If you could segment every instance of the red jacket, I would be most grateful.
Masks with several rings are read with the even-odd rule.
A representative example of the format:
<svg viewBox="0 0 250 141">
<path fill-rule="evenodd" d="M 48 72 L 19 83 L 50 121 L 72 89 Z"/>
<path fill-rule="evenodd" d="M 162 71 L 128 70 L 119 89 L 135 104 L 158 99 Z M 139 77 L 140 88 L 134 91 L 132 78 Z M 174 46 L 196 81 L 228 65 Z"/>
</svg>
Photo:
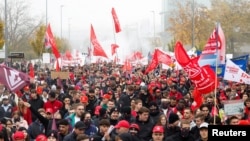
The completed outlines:
<svg viewBox="0 0 250 141">
<path fill-rule="evenodd" d="M 27 122 L 29 126 L 32 122 L 32 115 L 30 109 L 26 107 L 23 108 L 26 108 L 22 110 L 24 111 L 20 111 L 17 106 L 15 107 L 13 107 L 13 113 L 14 111 L 18 111 L 22 114 L 22 118 L 23 116 L 24 120 L 28 121 Z"/>
<path fill-rule="evenodd" d="M 48 108 L 52 108 L 54 113 L 61 109 L 63 106 L 62 102 L 58 100 L 54 100 L 56 101 L 48 101 L 45 103 L 44 104 L 44 109 L 46 110 Z"/>
</svg>

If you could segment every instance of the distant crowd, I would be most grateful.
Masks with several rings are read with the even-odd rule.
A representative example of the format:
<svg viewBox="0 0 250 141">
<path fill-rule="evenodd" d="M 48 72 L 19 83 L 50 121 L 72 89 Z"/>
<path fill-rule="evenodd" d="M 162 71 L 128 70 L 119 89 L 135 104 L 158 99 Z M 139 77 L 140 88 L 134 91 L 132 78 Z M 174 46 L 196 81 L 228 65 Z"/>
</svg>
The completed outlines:
<svg viewBox="0 0 250 141">
<path fill-rule="evenodd" d="M 204 95 L 201 106 L 197 107 L 195 104 L 193 92 L 195 88 L 194 84 L 189 80 L 188 76 L 183 70 L 167 69 L 158 68 L 149 74 L 144 74 L 146 66 L 134 66 L 131 72 L 124 70 L 122 65 L 118 65 L 113 63 L 101 62 L 81 66 L 69 67 L 62 69 L 70 73 L 67 79 L 56 78 L 52 79 L 51 74 L 52 70 L 48 68 L 42 68 L 34 63 L 35 76 L 28 85 L 18 91 L 10 92 L 5 85 L 0 84 L 0 141 L 208 141 L 208 125 L 250 125 L 250 88 L 248 84 L 231 82 L 220 79 L 219 85 L 216 90 L 216 94 L 213 93 Z M 228 100 L 242 100 L 244 107 L 238 114 L 228 116 L 224 109 L 224 101 Z M 16 64 L 11 66 L 28 74 L 29 70 L 28 65 L 18 66 Z"/>
</svg>

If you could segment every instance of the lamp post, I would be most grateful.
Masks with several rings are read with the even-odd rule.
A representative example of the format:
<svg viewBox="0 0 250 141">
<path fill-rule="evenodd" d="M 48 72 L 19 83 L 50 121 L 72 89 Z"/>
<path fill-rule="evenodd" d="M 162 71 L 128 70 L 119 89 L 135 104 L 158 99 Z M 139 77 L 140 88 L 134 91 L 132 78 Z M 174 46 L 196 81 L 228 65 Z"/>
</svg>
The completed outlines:
<svg viewBox="0 0 250 141">
<path fill-rule="evenodd" d="M 48 20 L 48 9 L 47 6 L 48 8 L 48 4 L 47 0 L 46 1 L 46 26 L 47 28 Z"/>
<path fill-rule="evenodd" d="M 71 22 L 70 24 L 71 18 L 68 18 L 68 39 L 70 42 L 70 28 Z"/>
<path fill-rule="evenodd" d="M 192 36 L 191 34 L 192 38 L 192 49 L 194 46 L 194 0 L 192 0 Z"/>
<path fill-rule="evenodd" d="M 61 5 L 60 7 L 61 13 L 60 11 L 61 17 L 61 24 L 60 22 L 61 26 L 61 40 L 62 38 L 62 13 L 63 5 Z"/>
<path fill-rule="evenodd" d="M 7 0 L 5 0 L 5 27 L 4 25 L 5 29 L 5 33 L 4 35 L 5 41 L 5 58 L 9 57 L 8 56 L 8 35 L 7 22 Z"/>
<path fill-rule="evenodd" d="M 155 45 L 155 35 L 156 37 L 155 32 L 155 11 L 151 11 L 153 14 L 153 42 Z"/>
</svg>

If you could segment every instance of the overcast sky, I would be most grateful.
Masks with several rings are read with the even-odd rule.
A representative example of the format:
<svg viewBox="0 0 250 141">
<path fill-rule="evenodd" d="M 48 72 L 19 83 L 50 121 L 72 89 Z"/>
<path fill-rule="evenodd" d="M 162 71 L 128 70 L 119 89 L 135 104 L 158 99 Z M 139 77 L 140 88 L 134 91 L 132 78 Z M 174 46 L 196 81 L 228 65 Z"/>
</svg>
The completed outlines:
<svg viewBox="0 0 250 141">
<path fill-rule="evenodd" d="M 113 37 L 113 21 L 111 13 L 111 8 L 114 7 L 121 25 L 122 30 L 130 25 L 141 23 L 144 22 L 149 25 L 148 30 L 152 33 L 154 29 L 152 25 L 155 14 L 155 24 L 157 29 L 159 29 L 160 23 L 161 0 L 47 0 L 47 13 L 48 21 L 51 25 L 52 30 L 57 36 L 61 37 L 61 12 L 62 14 L 62 36 L 68 39 L 69 37 L 72 44 L 75 48 L 82 48 L 85 40 L 89 38 L 90 32 L 90 24 L 93 24 L 96 34 L 98 39 L 102 40 L 102 36 L 108 36 Z M 31 9 L 33 14 L 42 15 L 46 16 L 46 0 L 31 0 Z M 120 33 L 114 36 L 118 38 Z M 113 41 L 113 38 L 109 39 Z"/>
</svg>

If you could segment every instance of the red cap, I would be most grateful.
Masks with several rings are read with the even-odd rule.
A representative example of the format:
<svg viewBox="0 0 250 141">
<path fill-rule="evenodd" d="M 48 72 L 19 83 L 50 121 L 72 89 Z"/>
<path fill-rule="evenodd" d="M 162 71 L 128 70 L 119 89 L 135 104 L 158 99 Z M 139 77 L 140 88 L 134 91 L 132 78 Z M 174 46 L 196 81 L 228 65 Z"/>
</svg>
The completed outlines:
<svg viewBox="0 0 250 141">
<path fill-rule="evenodd" d="M 25 90 L 23 91 L 27 91 L 30 90 L 29 86 L 25 86 L 23 89 Z"/>
<path fill-rule="evenodd" d="M 104 98 L 109 99 L 112 97 L 108 94 L 104 94 L 103 96 L 103 100 Z"/>
<path fill-rule="evenodd" d="M 13 140 L 20 140 L 25 139 L 24 132 L 20 131 L 16 131 L 13 135 Z"/>
<path fill-rule="evenodd" d="M 45 135 L 41 134 L 36 137 L 35 141 L 47 141 L 47 137 Z"/>
<path fill-rule="evenodd" d="M 103 107 L 99 106 L 96 106 L 95 109 L 94 113 L 95 115 L 99 115 L 100 113 L 100 109 Z"/>
<path fill-rule="evenodd" d="M 139 132 L 139 126 L 136 124 L 134 123 L 130 125 L 130 128 L 134 128 L 138 130 Z"/>
<path fill-rule="evenodd" d="M 46 114 L 47 113 L 53 114 L 53 109 L 51 108 L 47 108 L 46 110 Z"/>
<path fill-rule="evenodd" d="M 80 100 L 82 103 L 87 103 L 88 101 L 88 97 L 85 95 L 81 97 Z"/>
<path fill-rule="evenodd" d="M 38 86 L 36 92 L 36 93 L 40 95 L 41 94 L 43 93 L 43 87 L 42 86 Z"/>
<path fill-rule="evenodd" d="M 240 120 L 239 123 L 239 125 L 250 125 L 249 121 L 247 120 Z"/>
<path fill-rule="evenodd" d="M 164 133 L 164 129 L 163 126 L 160 126 L 156 125 L 155 127 L 154 125 L 153 131 L 154 133 L 158 132 L 159 133 Z"/>
<path fill-rule="evenodd" d="M 123 127 L 124 128 L 128 128 L 129 130 L 130 126 L 129 122 L 125 120 L 122 120 L 118 122 L 115 126 L 115 128 L 119 128 Z"/>
<path fill-rule="evenodd" d="M 80 86 L 77 85 L 73 88 L 76 90 L 80 90 Z"/>
</svg>

